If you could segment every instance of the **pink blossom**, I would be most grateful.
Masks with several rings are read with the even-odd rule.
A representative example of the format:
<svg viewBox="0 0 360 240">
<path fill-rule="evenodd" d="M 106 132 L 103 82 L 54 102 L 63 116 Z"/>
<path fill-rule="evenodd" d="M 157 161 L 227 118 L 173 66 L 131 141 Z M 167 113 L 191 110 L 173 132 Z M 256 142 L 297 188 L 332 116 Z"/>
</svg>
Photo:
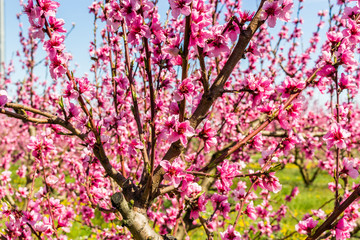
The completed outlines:
<svg viewBox="0 0 360 240">
<path fill-rule="evenodd" d="M 266 1 L 263 6 L 262 19 L 263 20 L 268 20 L 268 24 L 271 28 L 275 27 L 277 18 L 278 18 L 282 10 L 281 9 L 278 5 L 278 1 L 274 1 L 272 2 Z"/>
<path fill-rule="evenodd" d="M 176 122 L 175 127 L 175 128 L 169 137 L 169 141 L 172 142 L 178 141 L 180 138 L 180 140 L 183 145 L 183 146 L 187 146 L 188 141 L 187 138 L 193 136 L 195 133 L 194 129 L 190 126 L 190 122 L 189 121 L 185 121 L 183 122 Z"/>
<path fill-rule="evenodd" d="M 336 123 L 334 123 L 330 126 L 330 130 L 324 135 L 323 139 L 326 141 L 327 147 L 329 149 L 334 145 L 339 148 L 342 149 L 346 147 L 346 139 L 350 137 L 351 135 L 348 131 L 342 128 L 340 124 Z"/>
<path fill-rule="evenodd" d="M 128 148 L 128 152 L 130 156 L 135 156 L 136 154 L 136 149 L 143 149 L 144 147 L 142 143 L 137 139 L 133 139 L 130 143 Z"/>
<path fill-rule="evenodd" d="M 336 226 L 335 233 L 336 231 L 336 240 L 343 240 L 347 239 L 351 237 L 351 233 L 350 232 L 352 229 L 351 225 L 346 221 L 344 217 L 340 219 Z"/>
<path fill-rule="evenodd" d="M 282 186 L 279 181 L 277 177 L 275 177 L 275 173 L 273 172 L 266 174 L 261 176 L 261 178 L 259 178 L 258 186 L 259 186 L 263 189 L 265 189 L 271 192 L 277 193 L 278 192 L 282 189 Z"/>
<path fill-rule="evenodd" d="M 2 107 L 6 104 L 8 100 L 8 96 L 6 91 L 4 90 L 0 90 L 0 107 Z"/>
<path fill-rule="evenodd" d="M 212 28 L 213 34 L 212 32 L 213 36 L 212 39 L 209 41 L 207 45 L 208 47 L 206 50 L 209 56 L 213 57 L 217 57 L 221 55 L 220 54 L 224 53 L 228 53 L 230 50 L 227 44 L 226 38 L 224 37 L 222 33 L 223 29 L 221 26 L 216 27 Z"/>
<path fill-rule="evenodd" d="M 200 195 L 197 199 L 196 202 L 191 205 L 191 207 L 190 218 L 195 219 L 197 219 L 199 216 L 199 212 L 204 212 L 206 209 L 206 205 L 207 201 L 204 195 Z"/>
<path fill-rule="evenodd" d="M 310 217 L 303 221 L 300 221 L 295 227 L 296 231 L 300 233 L 301 234 L 307 234 L 307 235 L 311 234 L 311 230 L 317 225 L 318 221 L 312 220 L 314 219 Z"/>
<path fill-rule="evenodd" d="M 336 190 L 336 186 L 334 182 L 330 182 L 329 184 L 328 182 L 328 188 L 330 191 L 335 192 Z M 342 188 L 340 182 L 338 185 L 338 189 L 341 189 Z"/>
<path fill-rule="evenodd" d="M 55 32 L 53 33 L 58 33 L 62 32 L 65 33 L 66 31 L 63 27 L 63 26 L 65 23 L 66 22 L 62 19 L 58 19 L 52 16 L 51 15 L 48 19 L 48 21 L 50 28 Z"/>
<path fill-rule="evenodd" d="M 45 16 L 54 16 L 56 12 L 56 9 L 61 5 L 57 2 L 52 0 L 39 0 L 39 4 L 41 8 L 42 12 Z"/>
<path fill-rule="evenodd" d="M 27 5 L 24 7 L 24 11 L 28 16 L 31 27 L 37 29 L 41 30 L 45 23 L 45 19 L 42 16 L 42 12 L 40 7 L 35 7 L 32 0 L 29 0 Z"/>
<path fill-rule="evenodd" d="M 178 85 L 178 86 L 174 93 L 174 98 L 176 101 L 180 101 L 184 99 L 185 98 L 187 102 L 191 103 L 192 102 L 192 98 L 195 94 L 195 89 L 191 79 L 189 78 L 185 79 Z"/>
<path fill-rule="evenodd" d="M 348 74 L 346 76 L 343 72 L 341 75 L 341 77 L 339 82 L 339 86 L 342 90 L 347 89 L 355 89 L 357 88 L 355 80 L 353 76 Z"/>
<path fill-rule="evenodd" d="M 344 174 L 346 177 L 347 175 L 350 176 L 352 178 L 356 179 L 359 175 L 359 173 L 356 167 L 356 165 L 354 161 L 350 161 L 348 158 L 344 158 L 343 163 L 343 168 L 340 172 L 340 174 Z"/>
<path fill-rule="evenodd" d="M 48 232 L 53 230 L 51 225 L 49 224 L 44 224 L 44 222 L 40 221 L 34 224 L 34 229 L 39 232 Z"/>
<path fill-rule="evenodd" d="M 298 101 L 294 101 L 294 102 L 285 108 L 281 108 L 277 117 L 278 120 L 281 127 L 285 129 L 290 129 L 292 125 L 293 123 L 294 125 L 299 118 L 302 110 L 303 105 L 302 102 Z M 292 144 L 296 143 L 296 139 L 292 138 L 291 141 L 288 142 L 288 144 Z"/>
<path fill-rule="evenodd" d="M 348 37 L 350 45 L 351 44 L 355 44 L 359 42 L 360 40 L 360 29 L 357 23 L 351 19 L 350 18 L 347 22 L 347 28 L 342 31 L 344 37 Z"/>
<path fill-rule="evenodd" d="M 55 185 L 58 181 L 59 180 L 56 176 L 52 175 L 51 175 L 47 177 L 46 180 L 47 184 L 49 184 L 51 186 Z"/>
<path fill-rule="evenodd" d="M 120 2 L 120 10 L 122 14 L 125 18 L 128 24 L 136 17 L 136 12 L 140 9 L 140 5 L 138 0 L 126 0 Z"/>
<path fill-rule="evenodd" d="M 16 195 L 23 198 L 26 198 L 29 193 L 28 189 L 25 187 L 19 187 L 18 192 L 17 191 Z"/>
<path fill-rule="evenodd" d="M 246 89 L 251 90 L 250 93 L 252 94 L 253 102 L 253 106 L 255 106 L 262 102 L 264 100 L 268 98 L 274 91 L 273 87 L 271 86 L 272 82 L 271 80 L 266 77 L 262 76 L 255 76 L 251 74 L 245 79 L 245 80 L 242 84 L 245 88 Z"/>
<path fill-rule="evenodd" d="M 69 112 L 69 113 L 71 117 L 75 117 L 75 118 L 79 116 L 80 112 L 79 108 L 74 105 L 76 104 L 70 103 Z"/>
<path fill-rule="evenodd" d="M 257 215 L 256 211 L 254 207 L 253 201 L 251 201 L 247 206 L 246 211 L 245 209 L 245 213 L 250 219 L 255 220 L 257 219 Z"/>
<path fill-rule="evenodd" d="M 321 209 L 317 210 L 312 210 L 312 212 L 314 215 L 315 216 L 321 219 L 325 219 L 326 217 L 326 213 Z"/>
<path fill-rule="evenodd" d="M 290 202 L 293 198 L 299 194 L 299 191 L 297 186 L 295 187 L 294 187 L 290 195 L 287 195 L 285 198 L 286 201 Z"/>
<path fill-rule="evenodd" d="M 190 182 L 185 186 L 186 185 L 182 184 L 182 188 L 181 190 L 183 191 L 184 195 L 188 196 L 189 198 L 193 198 L 197 196 L 202 190 L 202 188 L 198 183 Z"/>
<path fill-rule="evenodd" d="M 24 212 L 23 221 L 30 224 L 30 225 L 34 225 L 37 221 L 41 220 L 41 215 L 35 211 L 33 210 L 29 212 L 26 211 Z"/>
<path fill-rule="evenodd" d="M 282 98 L 287 98 L 292 94 L 296 93 L 301 90 L 305 87 L 305 82 L 300 80 L 300 81 L 296 79 L 292 78 L 291 78 L 288 76 L 287 75 L 284 81 L 281 86 L 280 85 L 277 89 L 281 94 L 282 92 Z"/>
<path fill-rule="evenodd" d="M 216 130 L 211 128 L 210 123 L 211 122 L 206 122 L 204 125 L 203 130 L 199 132 L 199 136 L 204 142 L 204 152 L 207 153 L 209 152 L 211 147 L 215 145 L 216 145 L 217 141 L 215 136 L 216 136 L 217 133 Z"/>
<path fill-rule="evenodd" d="M 210 22 L 204 20 L 197 23 L 193 22 L 191 25 L 191 31 L 190 46 L 198 46 L 204 48 L 205 46 L 206 41 L 211 37 L 211 34 L 205 27 L 211 24 L 211 21 L 208 21 Z"/>
<path fill-rule="evenodd" d="M 236 41 L 238 36 L 240 32 L 239 26 L 237 24 L 233 23 L 229 25 L 228 26 L 225 33 L 224 32 L 224 36 L 227 40 L 227 38 L 230 38 L 231 41 L 234 42 Z M 251 14 L 250 21 L 252 17 L 252 16 Z"/>
<path fill-rule="evenodd" d="M 292 7 L 293 7 L 293 0 L 280 0 L 279 3 L 280 6 L 282 10 L 280 11 L 279 15 L 279 19 L 281 19 L 283 21 L 288 22 L 290 20 Z"/>
<path fill-rule="evenodd" d="M 219 188 L 224 191 L 230 191 L 230 186 L 232 185 L 232 181 L 235 176 L 239 174 L 238 167 L 234 164 L 230 164 L 229 161 L 224 161 L 221 166 L 217 166 L 217 169 L 220 175 L 220 180 L 217 180 L 216 185 Z"/>
<path fill-rule="evenodd" d="M 240 22 L 244 24 L 245 23 L 252 20 L 252 19 L 255 14 L 255 12 L 250 13 L 250 11 L 239 11 L 238 13 L 240 17 Z"/>
<path fill-rule="evenodd" d="M 27 146 L 29 150 L 32 150 L 32 155 L 37 158 L 39 158 L 42 156 L 46 155 L 51 151 L 55 149 L 54 144 L 53 146 L 53 141 L 50 139 L 45 138 L 41 139 L 39 137 L 35 137 L 33 136 L 31 137 L 30 138 L 30 142 Z"/>
<path fill-rule="evenodd" d="M 11 180 L 11 172 L 9 171 L 3 171 L 0 176 L 0 181 L 4 184 L 6 184 L 10 182 Z"/>
<path fill-rule="evenodd" d="M 75 99 L 78 98 L 79 95 L 77 91 L 75 90 L 73 85 L 72 82 L 68 82 L 65 89 L 64 90 L 64 97 L 67 98 L 71 98 Z"/>
<path fill-rule="evenodd" d="M 65 45 L 63 44 L 65 37 L 64 35 L 60 35 L 59 33 L 55 32 L 54 32 L 51 37 L 52 38 L 44 43 L 44 48 L 49 54 L 49 56 L 51 60 L 55 58 L 58 54 L 58 53 L 63 51 L 65 49 Z"/>
<path fill-rule="evenodd" d="M 165 160 L 160 162 L 160 166 L 165 170 L 165 174 L 164 179 L 167 180 L 173 184 L 176 188 L 179 186 L 184 175 L 183 172 L 183 166 L 177 161 L 176 160 L 171 163 L 169 161 Z"/>
<path fill-rule="evenodd" d="M 340 32 L 330 31 L 332 32 L 327 32 L 326 34 L 328 39 L 331 43 L 335 44 L 339 42 L 340 42 L 343 37 L 342 33 Z"/>
<path fill-rule="evenodd" d="M 231 225 L 230 224 L 225 232 L 220 232 L 221 239 L 224 240 L 240 240 L 242 239 L 240 233 L 236 231 L 235 230 L 233 226 Z"/>
<path fill-rule="evenodd" d="M 178 14 L 182 14 L 186 16 L 190 15 L 191 11 L 190 5 L 192 1 L 193 0 L 169 0 L 170 6 L 172 11 L 171 12 L 173 17 L 176 18 L 180 15 Z"/>
<path fill-rule="evenodd" d="M 85 93 L 92 90 L 92 88 L 90 84 L 90 80 L 89 82 L 88 78 L 84 77 L 82 78 L 75 78 L 76 83 L 77 81 L 78 87 L 78 92 L 81 94 Z"/>
<path fill-rule="evenodd" d="M 136 45 L 139 44 L 139 37 L 151 38 L 150 37 L 150 31 L 148 26 L 143 24 L 144 19 L 139 15 L 135 17 L 131 23 L 130 27 L 130 31 L 128 36 L 128 40 L 130 44 Z"/>
<path fill-rule="evenodd" d="M 67 57 L 70 57 L 64 54 L 60 54 L 62 55 L 56 55 L 51 61 L 50 68 L 50 72 L 51 76 L 53 79 L 57 79 L 63 76 L 66 72 L 65 64 L 66 64 L 69 58 Z"/>
</svg>

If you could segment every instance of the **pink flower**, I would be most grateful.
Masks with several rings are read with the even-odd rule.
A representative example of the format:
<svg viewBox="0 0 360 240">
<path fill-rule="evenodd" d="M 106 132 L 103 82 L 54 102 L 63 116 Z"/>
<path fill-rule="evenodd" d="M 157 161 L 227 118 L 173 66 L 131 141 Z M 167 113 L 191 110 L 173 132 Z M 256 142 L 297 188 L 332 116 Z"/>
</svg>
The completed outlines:
<svg viewBox="0 0 360 240">
<path fill-rule="evenodd" d="M 295 187 L 294 187 L 290 195 L 287 195 L 285 198 L 285 200 L 289 202 L 297 195 L 298 195 L 299 191 L 297 186 Z"/>
<path fill-rule="evenodd" d="M 271 192 L 277 193 L 278 192 L 282 189 L 282 185 L 280 183 L 277 177 L 275 177 L 275 173 L 273 172 L 266 174 L 261 176 L 261 178 L 259 178 L 258 186 Z"/>
<path fill-rule="evenodd" d="M 233 226 L 231 225 L 230 224 L 225 232 L 220 232 L 221 239 L 224 240 L 240 240 L 242 239 L 240 233 L 236 231 L 235 230 Z"/>
<path fill-rule="evenodd" d="M 174 98 L 176 101 L 180 101 L 184 99 L 185 98 L 187 102 L 191 103 L 192 99 L 192 95 L 193 97 L 195 94 L 195 89 L 191 79 L 187 78 L 188 79 L 184 79 L 178 86 L 174 93 Z"/>
<path fill-rule="evenodd" d="M 55 1 L 49 0 L 39 0 L 39 4 L 41 8 L 42 12 L 42 14 L 45 14 L 45 16 L 54 16 L 56 12 L 56 10 L 60 5 L 61 4 Z"/>
<path fill-rule="evenodd" d="M 47 177 L 46 180 L 47 184 L 49 184 L 51 186 L 55 185 L 58 181 L 59 180 L 56 176 L 52 175 L 51 175 Z"/>
<path fill-rule="evenodd" d="M 77 116 L 81 113 L 80 112 L 79 108 L 74 105 L 76 104 L 70 103 L 69 112 L 69 113 L 71 117 L 76 117 L 74 118 L 79 117 Z"/>
<path fill-rule="evenodd" d="M 336 190 L 336 187 L 334 182 L 330 182 L 329 184 L 328 182 L 328 189 L 333 192 L 337 191 Z M 341 189 L 342 188 L 340 184 L 338 184 L 338 189 Z"/>
<path fill-rule="evenodd" d="M 212 129 L 209 122 L 206 122 L 204 125 L 203 130 L 199 132 L 199 136 L 204 142 L 204 152 L 207 153 L 209 152 L 211 147 L 215 145 L 216 145 L 217 141 L 215 136 L 216 136 L 217 133 L 215 129 Z"/>
<path fill-rule="evenodd" d="M 305 87 L 305 83 L 304 81 L 300 81 L 293 78 L 291 78 L 288 76 L 287 75 L 282 85 L 277 88 L 278 92 L 282 93 L 282 98 L 287 98 L 292 94 L 296 93 L 301 90 Z"/>
<path fill-rule="evenodd" d="M 51 224 L 47 224 L 43 223 L 46 221 L 44 219 L 44 222 L 40 221 L 34 224 L 34 229 L 39 232 L 52 232 L 53 230 Z"/>
<path fill-rule="evenodd" d="M 176 160 L 171 163 L 169 161 L 165 160 L 160 162 L 160 165 L 165 171 L 164 179 L 167 180 L 173 184 L 176 188 L 179 186 L 184 175 L 183 170 L 183 166 L 177 161 Z"/>
<path fill-rule="evenodd" d="M 250 11 L 239 11 L 238 13 L 240 17 L 240 19 L 239 19 L 242 24 L 243 24 L 247 22 L 252 20 L 252 19 L 255 14 L 255 12 L 250 13 Z"/>
<path fill-rule="evenodd" d="M 351 19 L 350 18 L 347 22 L 347 28 L 342 31 L 344 37 L 348 37 L 349 41 L 347 41 L 351 44 L 355 44 L 359 42 L 360 40 L 360 29 L 357 23 Z"/>
<path fill-rule="evenodd" d="M 205 27 L 211 24 L 211 22 L 206 21 L 202 21 L 198 23 L 192 23 L 191 26 L 191 31 L 190 46 L 194 46 L 196 45 L 203 48 L 205 47 L 205 43 L 211 36 L 210 32 L 208 30 L 207 31 Z"/>
<path fill-rule="evenodd" d="M 2 107 L 6 104 L 8 100 L 8 96 L 6 91 L 4 90 L 0 90 L 0 107 Z"/>
<path fill-rule="evenodd" d="M 120 1 L 120 11 L 125 18 L 128 24 L 136 17 L 136 10 L 137 12 L 140 8 L 140 5 L 138 0 L 126 0 L 124 1 Z"/>
<path fill-rule="evenodd" d="M 355 167 L 356 166 L 354 161 L 351 161 L 346 158 L 344 158 L 343 163 L 343 168 L 340 173 L 340 174 L 344 174 L 346 177 L 347 175 L 355 179 L 359 176 L 359 172 L 358 171 Z"/>
<path fill-rule="evenodd" d="M 281 19 L 283 21 L 288 22 L 290 20 L 291 14 L 291 10 L 293 6 L 293 0 L 280 0 L 279 3 L 282 9 L 279 14 L 279 19 Z"/>
<path fill-rule="evenodd" d="M 314 215 L 315 216 L 321 219 L 325 219 L 326 218 L 326 214 L 323 210 L 319 209 L 320 210 L 311 210 Z"/>
<path fill-rule="evenodd" d="M 234 164 L 229 164 L 229 161 L 224 161 L 221 166 L 217 166 L 217 169 L 220 174 L 220 180 L 217 180 L 216 182 L 216 186 L 217 186 L 219 190 L 224 191 L 226 192 L 231 190 L 230 187 L 232 185 L 232 181 L 235 176 L 239 174 L 238 167 Z"/>
<path fill-rule="evenodd" d="M 254 107 L 269 97 L 274 91 L 273 87 L 271 86 L 272 82 L 271 80 L 266 77 L 260 76 L 255 76 L 251 74 L 245 80 L 242 84 L 243 85 L 245 89 L 251 90 L 251 92 L 253 100 L 253 107 Z"/>
<path fill-rule="evenodd" d="M 332 44 L 336 44 L 336 43 L 340 42 L 343 37 L 343 34 L 340 32 L 330 31 L 332 32 L 327 32 L 326 34 L 328 39 Z"/>
<path fill-rule="evenodd" d="M 51 15 L 48 19 L 48 24 L 49 22 L 50 27 L 54 32 L 54 33 L 58 32 L 57 33 L 61 32 L 65 33 L 66 31 L 63 27 L 63 26 L 65 23 L 66 22 L 62 19 L 58 19 L 52 16 Z"/>
<path fill-rule="evenodd" d="M 143 149 L 144 147 L 142 143 L 137 139 L 133 139 L 130 143 L 128 148 L 128 152 L 130 156 L 132 156 L 136 155 L 136 149 Z"/>
<path fill-rule="evenodd" d="M 218 26 L 213 28 L 212 27 L 213 32 L 213 36 L 211 40 L 209 41 L 207 45 L 208 47 L 206 50 L 209 56 L 212 57 L 217 57 L 222 53 L 228 53 L 230 50 L 227 44 L 226 38 L 223 36 L 222 31 L 223 30 L 222 26 Z"/>
<path fill-rule="evenodd" d="M 274 1 L 272 2 L 266 1 L 263 6 L 262 18 L 260 19 L 264 20 L 268 19 L 268 24 L 271 28 L 275 27 L 277 18 L 278 18 L 282 10 L 281 9 L 278 5 L 278 1 Z"/>
<path fill-rule="evenodd" d="M 302 110 L 303 105 L 302 102 L 298 101 L 294 101 L 291 105 L 285 108 L 281 108 L 277 117 L 278 120 L 281 127 L 285 129 L 290 129 L 292 125 L 293 123 L 294 125 L 299 118 Z M 292 141 L 294 143 L 296 143 L 294 138 Z M 288 142 L 290 144 L 291 142 Z"/>
<path fill-rule="evenodd" d="M 355 90 L 357 88 L 354 77 L 351 75 L 346 75 L 343 73 L 342 72 L 341 77 L 339 82 L 339 86 L 342 90 L 347 89 L 353 89 Z"/>
<path fill-rule="evenodd" d="M 139 42 L 138 38 L 141 37 L 150 38 L 150 31 L 148 26 L 143 24 L 144 21 L 142 17 L 140 16 L 136 16 L 131 23 L 130 27 L 130 33 L 129 31 L 128 39 L 129 43 L 134 45 L 139 44 Z"/>
<path fill-rule="evenodd" d="M 295 227 L 296 231 L 300 233 L 300 234 L 304 234 L 308 235 L 311 234 L 311 230 L 317 225 L 318 221 L 312 220 L 314 219 L 310 217 L 303 221 L 300 221 Z"/>
<path fill-rule="evenodd" d="M 190 218 L 195 219 L 197 219 L 199 216 L 199 212 L 203 212 L 206 211 L 206 205 L 207 201 L 204 195 L 203 194 L 199 196 L 196 202 L 191 205 L 191 209 Z"/>
<path fill-rule="evenodd" d="M 180 13 L 186 16 L 190 15 L 191 11 L 190 5 L 192 1 L 193 0 L 169 0 L 170 5 L 172 12 L 171 12 L 173 17 L 176 18 L 178 17 Z"/>
<path fill-rule="evenodd" d="M 78 98 L 79 94 L 78 93 L 74 88 L 72 82 L 68 82 L 67 86 L 66 84 L 66 89 L 64 91 L 64 97 L 67 98 L 71 98 L 75 99 Z"/>
<path fill-rule="evenodd" d="M 28 147 L 29 150 L 32 150 L 32 154 L 35 158 L 39 158 L 42 156 L 46 155 L 51 151 L 55 149 L 53 142 L 51 139 L 47 139 L 46 137 L 41 140 L 39 137 L 35 137 L 33 136 L 31 137 L 30 138 L 30 142 L 27 147 Z"/>
<path fill-rule="evenodd" d="M 0 176 L 0 180 L 3 184 L 7 184 L 8 183 L 11 181 L 11 172 L 9 171 L 6 171 L 2 172 Z"/>
<path fill-rule="evenodd" d="M 193 136 L 195 133 L 194 129 L 190 126 L 190 122 L 189 121 L 186 121 L 182 122 L 176 122 L 175 127 L 175 128 L 172 133 L 169 137 L 169 140 L 171 143 L 176 141 L 180 139 L 181 143 L 186 147 L 188 142 L 187 138 Z"/>
<path fill-rule="evenodd" d="M 44 48 L 49 54 L 49 56 L 51 60 L 55 58 L 58 54 L 58 52 L 60 52 L 64 50 L 65 49 L 65 45 L 63 43 L 65 39 L 65 36 L 60 34 L 56 32 L 54 32 L 51 37 L 52 38 L 44 43 Z"/>
<path fill-rule="evenodd" d="M 323 67 L 322 68 L 322 69 L 317 72 L 317 75 L 322 77 L 326 77 L 329 76 L 335 72 L 335 67 L 331 64 L 327 64 Z"/>
<path fill-rule="evenodd" d="M 25 187 L 19 187 L 18 192 L 17 191 L 16 195 L 21 197 L 23 198 L 26 198 L 29 193 L 28 189 Z"/>
<path fill-rule="evenodd" d="M 85 93 L 92 90 L 92 88 L 90 84 L 90 81 L 85 77 L 81 78 L 75 78 L 76 83 L 77 82 L 79 89 L 78 87 L 78 92 L 81 94 Z"/>
<path fill-rule="evenodd" d="M 33 225 L 39 220 L 41 220 L 41 215 L 35 211 L 33 210 L 29 212 L 25 211 L 23 212 L 24 216 L 23 217 L 23 221 L 32 225 Z"/>
<path fill-rule="evenodd" d="M 333 123 L 330 127 L 330 129 L 328 133 L 324 135 L 323 139 L 325 140 L 327 144 L 327 148 L 329 149 L 334 145 L 339 148 L 342 149 L 346 147 L 346 143 L 345 140 L 352 135 L 347 131 L 341 127 L 341 125 L 337 123 Z"/>
<path fill-rule="evenodd" d="M 45 23 L 45 19 L 43 18 L 42 17 L 42 12 L 40 7 L 34 7 L 33 5 L 33 1 L 32 0 L 28 1 L 28 6 L 25 6 L 24 11 L 28 16 L 29 20 L 30 23 L 32 28 L 43 30 L 41 28 L 43 27 Z"/>
<path fill-rule="evenodd" d="M 351 235 L 350 236 L 350 232 L 352 229 L 351 225 L 343 218 L 341 218 L 338 223 L 337 222 L 335 233 L 336 231 L 336 240 L 342 240 L 349 239 Z"/>
<path fill-rule="evenodd" d="M 253 201 L 251 201 L 247 206 L 246 211 L 245 209 L 245 213 L 250 219 L 255 220 L 257 219 L 257 215 L 256 211 L 254 207 Z"/>
<path fill-rule="evenodd" d="M 57 55 L 53 58 L 55 59 L 51 59 L 50 70 L 51 77 L 54 79 L 57 79 L 61 77 L 66 73 L 66 69 L 64 65 L 67 63 L 68 59 L 69 55 L 68 57 L 66 54 L 60 54 L 62 55 Z"/>
</svg>

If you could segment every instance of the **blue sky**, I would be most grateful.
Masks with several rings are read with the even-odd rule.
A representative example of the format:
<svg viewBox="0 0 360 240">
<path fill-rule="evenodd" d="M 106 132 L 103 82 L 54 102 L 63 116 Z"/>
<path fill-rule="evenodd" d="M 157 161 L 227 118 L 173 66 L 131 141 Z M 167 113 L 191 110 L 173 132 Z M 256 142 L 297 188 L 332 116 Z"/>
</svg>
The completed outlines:
<svg viewBox="0 0 360 240">
<path fill-rule="evenodd" d="M 66 47 L 67 51 L 71 52 L 73 56 L 73 62 L 78 64 L 77 72 L 76 75 L 81 76 L 84 74 L 89 72 L 90 61 L 88 55 L 89 42 L 91 41 L 92 37 L 93 25 L 92 27 L 93 16 L 88 13 L 88 7 L 93 2 L 90 0 L 78 0 L 74 1 L 66 0 L 59 0 L 61 5 L 58 10 L 57 17 L 65 20 L 67 31 L 71 28 L 72 24 L 75 23 L 75 27 L 74 29 L 66 40 Z M 16 18 L 16 14 L 22 11 L 18 1 L 14 0 L 5 0 L 5 26 L 6 62 L 8 63 L 10 59 L 14 59 L 15 64 L 16 73 L 12 75 L 16 80 L 24 78 L 24 74 L 17 63 L 18 59 L 15 55 L 17 49 L 21 49 L 18 35 L 19 31 L 18 22 Z M 316 27 L 315 25 L 318 21 L 317 13 L 319 10 L 328 9 L 327 0 L 309 0 L 304 2 L 304 8 L 302 16 L 304 20 L 304 30 L 309 29 L 309 31 L 304 33 L 304 40 L 309 38 Z M 243 0 L 243 9 L 254 11 L 259 0 Z M 168 9 L 168 5 L 167 0 L 160 0 L 160 15 L 165 17 L 165 14 Z M 45 74 L 46 69 L 38 67 L 35 73 L 43 77 L 49 78 L 49 74 Z M 41 46 L 38 51 L 36 59 L 39 60 L 43 58 L 44 52 Z M 27 26 L 27 16 L 23 15 L 21 19 L 25 26 Z M 295 2 L 295 7 L 297 6 L 297 2 Z"/>
</svg>

